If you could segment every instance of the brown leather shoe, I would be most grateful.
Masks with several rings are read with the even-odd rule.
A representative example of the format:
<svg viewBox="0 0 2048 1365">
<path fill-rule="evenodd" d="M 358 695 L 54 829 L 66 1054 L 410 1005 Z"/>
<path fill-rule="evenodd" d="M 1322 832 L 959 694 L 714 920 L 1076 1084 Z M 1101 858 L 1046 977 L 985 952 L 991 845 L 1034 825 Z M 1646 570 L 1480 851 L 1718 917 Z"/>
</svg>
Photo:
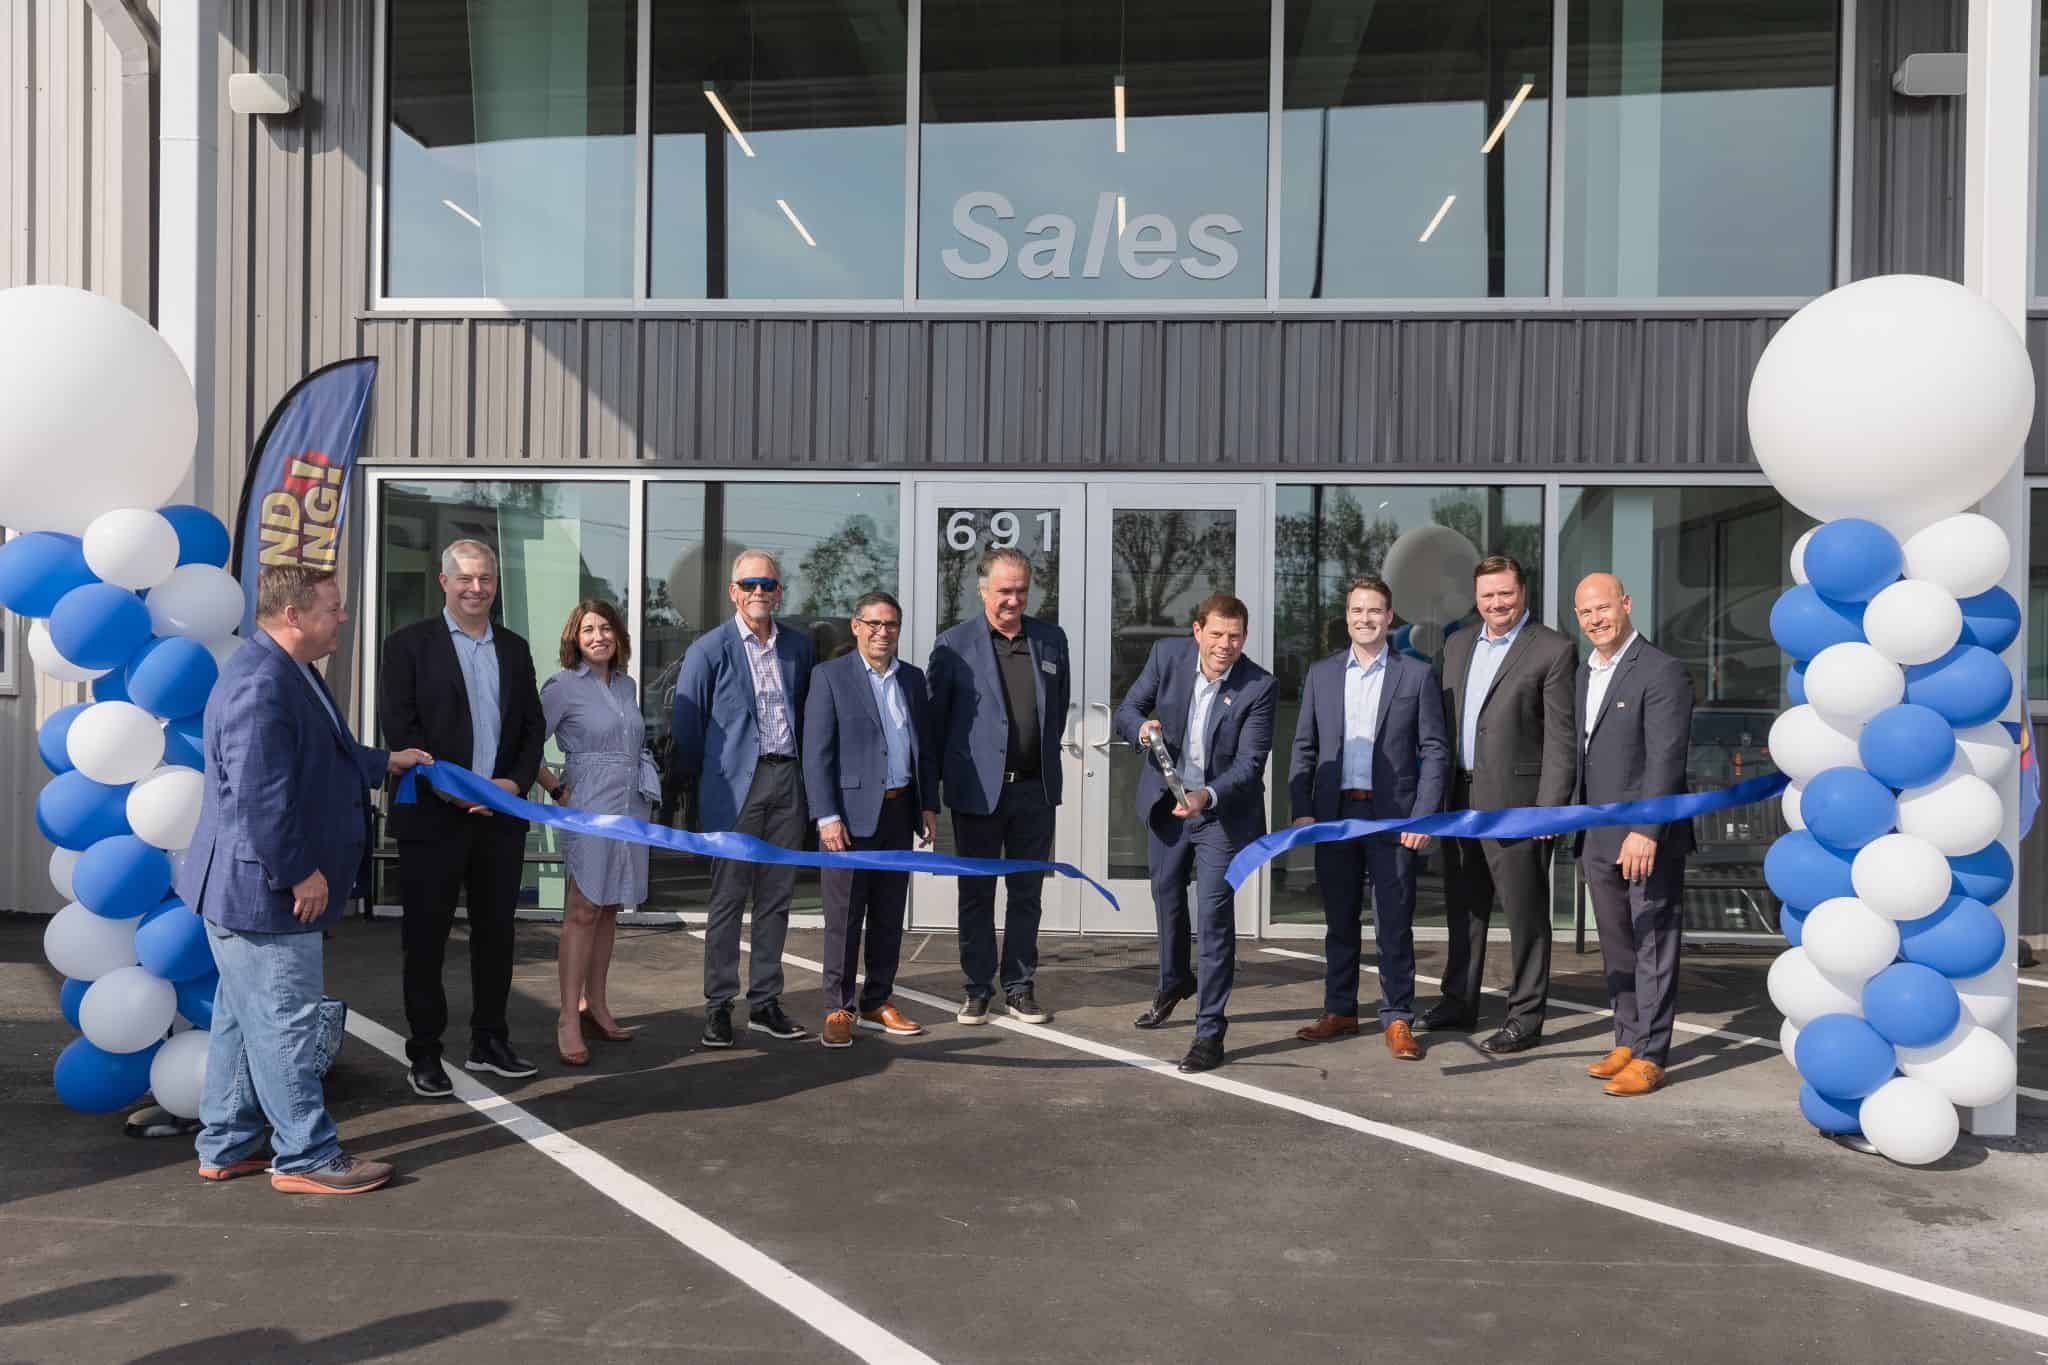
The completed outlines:
<svg viewBox="0 0 2048 1365">
<path fill-rule="evenodd" d="M 1607 1095 L 1621 1097 L 1646 1095 L 1659 1087 L 1664 1077 L 1664 1068 L 1656 1064 L 1639 1059 L 1629 1062 L 1603 1089 Z"/>
<path fill-rule="evenodd" d="M 1324 1013 L 1312 1024 L 1297 1030 L 1296 1037 L 1301 1040 L 1315 1042 L 1329 1041 L 1340 1036 L 1357 1036 L 1360 1031 L 1357 1017 Z"/>
<path fill-rule="evenodd" d="M 1587 1074 L 1594 1078 L 1605 1080 L 1615 1077 L 1633 1060 L 1632 1050 L 1625 1046 L 1617 1046 L 1599 1061 L 1588 1066 Z"/>
<path fill-rule="evenodd" d="M 851 1010 L 834 1010 L 827 1016 L 820 1034 L 821 1043 L 827 1048 L 845 1048 L 852 1045 L 855 1016 Z"/>
<path fill-rule="evenodd" d="M 270 1162 L 269 1157 L 251 1157 L 222 1166 L 199 1165 L 198 1172 L 201 1179 L 214 1182 L 223 1182 L 269 1170 Z"/>
<path fill-rule="evenodd" d="M 1387 1025 L 1384 1034 L 1386 1046 L 1396 1060 L 1421 1060 L 1423 1053 L 1415 1038 L 1411 1025 L 1408 1021 L 1396 1019 Z"/>
<path fill-rule="evenodd" d="M 923 1034 L 924 1029 L 906 1016 L 889 1000 L 874 1009 L 861 1012 L 859 1027 L 898 1036 L 914 1036 Z"/>
</svg>

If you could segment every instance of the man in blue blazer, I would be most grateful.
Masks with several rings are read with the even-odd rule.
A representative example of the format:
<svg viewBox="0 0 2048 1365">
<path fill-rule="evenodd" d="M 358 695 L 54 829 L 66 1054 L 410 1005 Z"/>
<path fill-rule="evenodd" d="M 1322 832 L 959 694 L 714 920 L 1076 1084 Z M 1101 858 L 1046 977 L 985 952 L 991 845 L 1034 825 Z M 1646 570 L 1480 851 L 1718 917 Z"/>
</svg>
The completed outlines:
<svg viewBox="0 0 2048 1365">
<path fill-rule="evenodd" d="M 332 653 L 348 618 L 334 574 L 294 565 L 265 568 L 259 578 L 256 631 L 225 664 L 204 714 L 204 790 L 198 823 L 176 883 L 179 896 L 202 915 L 219 975 L 196 1142 L 202 1179 L 225 1180 L 269 1169 L 273 1188 L 299 1194 L 353 1194 L 378 1188 L 391 1178 L 390 1165 L 346 1157 L 324 1103 L 317 1062 L 318 1008 L 323 989 L 322 931 L 338 918 L 365 854 L 368 830 L 367 792 L 386 776 L 432 760 L 417 748 L 391 753 L 357 743 L 312 663 Z"/>
<path fill-rule="evenodd" d="M 915 838 L 932 842 L 939 800 L 938 758 L 924 673 L 896 657 L 903 622 L 900 603 L 888 592 L 872 591 L 854 604 L 851 621 L 857 649 L 815 669 L 806 707 L 803 765 L 810 809 L 824 850 L 908 850 Z M 907 1037 L 924 1032 L 891 1002 L 903 931 L 910 873 L 827 868 L 821 873 L 825 920 L 824 983 L 828 1012 L 820 1037 L 827 1048 L 849 1047 L 856 1027 Z M 859 990 L 857 1023 L 855 982 L 862 963 L 864 927 L 866 980 Z"/>
<path fill-rule="evenodd" d="M 1161 973 L 1154 1002 L 1135 1024 L 1148 1030 L 1164 1024 L 1179 1001 L 1200 992 L 1195 1037 L 1179 1068 L 1182 1072 L 1205 1072 L 1221 1064 L 1235 961 L 1234 894 L 1225 877 L 1233 855 L 1266 831 L 1264 772 L 1271 747 L 1277 691 L 1272 675 L 1243 655 L 1249 611 L 1236 596 L 1218 592 L 1199 604 L 1191 636 L 1160 641 L 1114 716 L 1116 731 L 1139 749 L 1143 762 L 1137 790 L 1137 814 L 1148 830 L 1148 856 L 1157 923 Z M 1186 794 L 1177 802 L 1158 766 L 1145 751 L 1147 738 L 1163 740 Z M 1200 972 L 1191 963 L 1187 883 L 1191 864 L 1197 885 Z"/>
<path fill-rule="evenodd" d="M 801 766 L 802 725 L 815 654 L 807 634 L 780 628 L 774 615 L 784 595 L 778 562 L 767 552 L 748 549 L 734 560 L 728 592 L 736 617 L 706 632 L 686 651 L 671 710 L 672 761 L 681 780 L 697 785 L 700 829 L 706 832 L 735 831 L 793 850 L 804 847 L 806 809 Z M 707 1020 L 702 1043 L 715 1049 L 732 1046 L 731 1008 L 739 992 L 739 943 L 742 918 L 752 900 L 751 965 L 747 994 L 751 1027 L 785 1040 L 808 1036 L 781 1008 L 783 952 L 796 868 L 720 860 L 713 864 L 704 963 Z"/>
<path fill-rule="evenodd" d="M 977 568 L 983 613 L 940 634 L 928 664 L 935 728 L 941 742 L 944 801 L 952 811 L 957 851 L 963 856 L 1050 860 L 1062 790 L 1061 743 L 1072 694 L 1067 639 L 1061 628 L 1025 615 L 1033 573 L 1029 558 L 1012 547 L 986 551 Z M 1011 1016 L 1039 1024 L 1052 1017 L 1036 1001 L 1034 983 L 1044 873 L 1018 873 L 1006 877 L 1007 913 L 1000 953 L 1000 980 Z M 965 996 L 956 1021 L 970 1025 L 985 1024 L 999 968 L 994 877 L 959 878 L 958 934 Z"/>
<path fill-rule="evenodd" d="M 1394 651 L 1387 636 L 1394 616 L 1391 589 L 1383 579 L 1368 575 L 1353 579 L 1346 596 L 1347 649 L 1312 664 L 1306 678 L 1289 775 L 1290 802 L 1295 825 L 1342 819 L 1399 819 L 1439 812 L 1449 777 L 1450 751 L 1438 686 L 1430 665 Z M 1360 839 L 1314 845 L 1316 874 L 1324 900 L 1326 980 L 1323 1014 L 1296 1037 L 1317 1042 L 1357 1034 L 1363 880 L 1370 871 L 1381 998 L 1379 1016 L 1387 1046 L 1396 1060 L 1418 1060 L 1422 1054 L 1413 1034 L 1415 854 L 1429 845 L 1427 835 L 1382 833 Z"/>
</svg>

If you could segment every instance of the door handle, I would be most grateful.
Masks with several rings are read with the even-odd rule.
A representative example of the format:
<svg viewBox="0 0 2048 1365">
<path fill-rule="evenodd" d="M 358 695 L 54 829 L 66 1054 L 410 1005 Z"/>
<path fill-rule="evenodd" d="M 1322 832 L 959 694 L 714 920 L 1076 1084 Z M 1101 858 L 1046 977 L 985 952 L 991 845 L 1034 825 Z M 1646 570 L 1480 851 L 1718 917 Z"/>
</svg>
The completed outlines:
<svg viewBox="0 0 2048 1365">
<path fill-rule="evenodd" d="M 1069 757 L 1080 758 L 1084 756 L 1083 744 L 1071 737 L 1081 708 L 1078 702 L 1069 706 L 1069 719 L 1063 730 L 1063 737 L 1061 741 L 1061 748 Z"/>
<path fill-rule="evenodd" d="M 1089 742 L 1089 746 L 1100 752 L 1106 753 L 1111 747 L 1131 747 L 1127 742 L 1115 737 L 1112 708 L 1107 702 L 1089 702 L 1090 710 L 1100 708 L 1105 720 L 1105 729 L 1102 739 Z"/>
</svg>

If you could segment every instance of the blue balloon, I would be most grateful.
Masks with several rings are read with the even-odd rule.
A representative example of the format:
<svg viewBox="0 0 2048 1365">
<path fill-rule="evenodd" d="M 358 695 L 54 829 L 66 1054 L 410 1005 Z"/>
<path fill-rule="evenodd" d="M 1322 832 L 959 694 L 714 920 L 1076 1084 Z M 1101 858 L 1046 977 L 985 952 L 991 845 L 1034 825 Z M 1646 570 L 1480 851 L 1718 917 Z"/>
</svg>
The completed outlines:
<svg viewBox="0 0 2048 1365">
<path fill-rule="evenodd" d="M 1952 872 L 1952 881 L 1956 894 L 1983 902 L 1987 905 L 1996 903 L 2010 888 L 2015 873 L 2011 856 L 2001 843 L 1993 842 L 1977 852 L 1948 859 Z"/>
<path fill-rule="evenodd" d="M 219 980 L 217 970 L 204 975 L 175 983 L 178 1012 L 197 1028 L 210 1029 L 212 1024 L 213 1008 Z"/>
<path fill-rule="evenodd" d="M 69 1044 L 58 1057 L 53 1078 L 58 1097 L 73 1109 L 92 1114 L 111 1113 L 137 1102 L 148 1089 L 151 1063 L 161 1042 L 127 1055 L 108 1053 L 81 1037 Z"/>
<path fill-rule="evenodd" d="M 1862 602 L 1839 603 L 1823 597 L 1811 584 L 1794 586 L 1778 598 L 1770 614 L 1770 634 L 1784 651 L 1798 661 L 1807 661 L 1832 644 L 1863 641 L 1862 623 L 1865 606 Z"/>
<path fill-rule="evenodd" d="M 123 665 L 152 637 L 148 609 L 132 590 L 112 584 L 94 583 L 73 589 L 57 605 L 49 620 L 50 639 L 65 659 L 86 669 L 112 669 Z"/>
<path fill-rule="evenodd" d="M 1807 701 L 1805 681 L 1806 673 L 1806 663 L 1795 661 L 1788 667 L 1785 685 L 1785 689 L 1791 705 L 1806 705 Z"/>
<path fill-rule="evenodd" d="M 83 852 L 102 839 L 130 833 L 124 808 L 129 785 L 111 786 L 95 782 L 74 770 L 57 776 L 46 785 L 36 799 L 36 821 L 39 831 L 56 846 Z"/>
<path fill-rule="evenodd" d="M 80 856 L 72 877 L 75 898 L 96 914 L 113 919 L 131 919 L 146 914 L 161 902 L 171 883 L 172 867 L 165 853 L 130 833 L 99 840 Z"/>
<path fill-rule="evenodd" d="M 1808 582 L 1825 598 L 1841 602 L 1866 602 L 1899 577 L 1903 567 L 1903 554 L 1899 542 L 1890 532 L 1870 521 L 1851 517 L 1828 522 L 1817 528 L 1808 543 L 1803 559 Z"/>
<path fill-rule="evenodd" d="M 1396 649 L 1405 651 L 1409 646 L 1412 633 L 1412 624 L 1403 623 L 1391 633 L 1391 642 Z"/>
<path fill-rule="evenodd" d="M 189 768 L 203 770 L 204 766 L 202 748 L 183 733 L 167 727 L 165 731 L 165 750 L 163 761 L 165 765 L 185 766 Z"/>
<path fill-rule="evenodd" d="M 2011 673 L 1997 655 L 1979 646 L 1959 643 L 1940 658 L 1930 663 L 1906 667 L 1905 701 L 1935 709 L 1956 729 L 1968 728 L 1996 719 L 2010 698 L 2013 682 Z"/>
<path fill-rule="evenodd" d="M 1861 999 L 1865 1020 L 1890 1043 L 1902 1047 L 1928 1047 L 1943 1040 L 1952 1032 L 1962 1010 L 1957 991 L 1945 976 L 1929 967 L 1913 962 L 1895 962 L 1872 977 L 1864 986 Z"/>
<path fill-rule="evenodd" d="M 1785 833 L 1775 840 L 1766 854 L 1764 868 L 1767 885 L 1786 904 L 1811 908 L 1829 899 L 1855 895 L 1850 873 L 1851 859 L 1824 844 L 1807 829 Z"/>
<path fill-rule="evenodd" d="M 136 952 L 141 965 L 157 976 L 173 982 L 198 978 L 216 970 L 202 918 L 185 907 L 182 902 L 176 902 L 170 912 L 147 921 L 136 933 Z"/>
<path fill-rule="evenodd" d="M 1994 912 L 1983 902 L 1964 896 L 1950 896 L 1930 915 L 1899 924 L 1902 957 L 1908 962 L 1921 964 L 1953 980 L 1984 973 L 2002 960 L 2007 952 L 2005 931 Z"/>
<path fill-rule="evenodd" d="M 1843 766 L 1824 770 L 1806 783 L 1799 807 L 1808 831 L 1821 843 L 1834 849 L 1855 850 L 1893 829 L 1897 816 L 1897 801 L 1892 789 L 1863 769 Z"/>
<path fill-rule="evenodd" d="M 1834 1135 L 1860 1134 L 1860 1107 L 1862 1100 L 1838 1100 L 1823 1095 L 1809 1083 L 1802 1085 L 1799 1096 L 1799 1104 L 1803 1115 L 1822 1133 Z"/>
<path fill-rule="evenodd" d="M 2003 651 L 2018 637 L 2021 621 L 2020 609 L 2014 598 L 2003 588 L 1994 587 L 1984 593 L 1958 600 L 1963 616 L 1961 643 L 1975 645 L 1995 653 Z"/>
<path fill-rule="evenodd" d="M 131 701 L 127 689 L 125 669 L 113 669 L 90 682 L 90 690 L 95 701 Z"/>
<path fill-rule="evenodd" d="M 49 617 L 63 597 L 75 589 L 100 581 L 85 563 L 80 537 L 49 531 L 33 531 L 0 544 L 0 606 L 27 617 Z"/>
<path fill-rule="evenodd" d="M 92 983 L 87 981 L 66 979 L 60 989 L 60 1009 L 67 1022 L 75 1029 L 81 1029 L 79 1007 L 86 992 Z"/>
<path fill-rule="evenodd" d="M 127 667 L 127 684 L 132 702 L 151 713 L 169 720 L 200 714 L 218 677 L 218 666 L 209 650 L 202 643 L 181 637 L 155 639 L 141 649 Z"/>
<path fill-rule="evenodd" d="M 176 531 L 179 544 L 178 566 L 196 563 L 225 568 L 231 552 L 231 539 L 227 528 L 213 513 L 195 505 L 170 505 L 157 510 Z"/>
<path fill-rule="evenodd" d="M 1793 906 L 1789 904 L 1782 904 L 1779 911 L 1779 930 L 1791 947 L 1800 947 L 1803 941 L 1803 925 L 1811 910 Z"/>
<path fill-rule="evenodd" d="M 1821 1095 L 1838 1100 L 1860 1100 L 1875 1092 L 1896 1074 L 1895 1048 L 1865 1020 L 1849 1014 L 1823 1014 L 1802 1027 L 1795 1042 L 1795 1062 L 1802 1077 Z"/>
<path fill-rule="evenodd" d="M 68 732 L 72 723 L 87 707 L 89 703 L 77 703 L 60 708 L 51 714 L 39 728 L 37 738 L 39 757 L 53 775 L 73 771 L 74 765 L 68 755 Z"/>
<path fill-rule="evenodd" d="M 1859 737 L 1859 755 L 1867 771 L 1890 788 L 1901 789 L 1929 784 L 1946 773 L 1955 755 L 1954 728 L 1939 712 L 1922 705 L 1903 703 L 1886 708 L 1867 722 Z"/>
</svg>

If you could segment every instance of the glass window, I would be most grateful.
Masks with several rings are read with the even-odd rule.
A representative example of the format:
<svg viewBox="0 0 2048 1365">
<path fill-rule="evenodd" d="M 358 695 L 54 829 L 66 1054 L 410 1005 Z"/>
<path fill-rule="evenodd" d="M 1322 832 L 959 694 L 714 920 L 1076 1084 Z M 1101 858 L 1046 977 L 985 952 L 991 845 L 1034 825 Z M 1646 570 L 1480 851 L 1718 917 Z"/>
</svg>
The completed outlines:
<svg viewBox="0 0 2048 1365">
<path fill-rule="evenodd" d="M 1570 6 L 1565 159 L 1565 292 L 1574 296 L 1638 298 L 1727 296 L 1804 297 L 1823 293 L 1832 282 L 1837 0 L 1573 0 Z"/>
<path fill-rule="evenodd" d="M 1545 293 L 1552 5 L 1546 0 L 1287 0 L 1284 56 L 1281 294 L 1288 298 L 1459 297 L 1541 296 Z"/>
<path fill-rule="evenodd" d="M 699 0 L 655 6 L 652 17 L 652 221 L 650 238 L 651 294 L 658 298 L 894 299 L 902 295 L 905 78 L 908 38 L 903 0 Z"/>
<path fill-rule="evenodd" d="M 389 6 L 387 295 L 537 299 L 624 298 L 633 293 L 635 3 L 631 0 L 496 0 L 487 7 L 458 0 L 410 0 Z"/>
<path fill-rule="evenodd" d="M 926 0 L 922 13 L 919 291 L 926 298 L 1085 299 L 1208 299 L 1264 296 L 1270 9 L 1265 0 L 1055 0 L 1033 5 L 972 0 Z"/>
<path fill-rule="evenodd" d="M 1487 487 L 1336 485 L 1281 486 L 1276 493 L 1273 668 L 1281 695 L 1275 730 L 1274 828 L 1284 828 L 1290 816 L 1285 771 L 1308 665 L 1348 645 L 1343 612 L 1346 584 L 1361 573 L 1385 574 L 1389 555 L 1405 533 L 1428 527 L 1450 527 L 1467 541 L 1471 565 L 1484 555 L 1503 553 L 1514 556 L 1528 572 L 1530 610 L 1540 620 L 1543 585 L 1542 489 L 1533 486 Z M 1438 664 L 1445 635 L 1477 624 L 1468 569 L 1446 582 L 1393 579 L 1397 625 L 1393 643 Z M 1323 923 L 1322 901 L 1315 879 L 1311 848 L 1289 852 L 1273 864 L 1271 920 L 1275 923 Z M 1435 846 L 1417 858 L 1417 922 L 1443 924 L 1445 907 L 1441 850 Z"/>
<path fill-rule="evenodd" d="M 2048 700 L 2048 489 L 2030 489 L 2028 493 L 2029 516 L 2026 627 L 2024 634 L 2028 680 L 2028 696 L 2031 701 Z"/>
</svg>

